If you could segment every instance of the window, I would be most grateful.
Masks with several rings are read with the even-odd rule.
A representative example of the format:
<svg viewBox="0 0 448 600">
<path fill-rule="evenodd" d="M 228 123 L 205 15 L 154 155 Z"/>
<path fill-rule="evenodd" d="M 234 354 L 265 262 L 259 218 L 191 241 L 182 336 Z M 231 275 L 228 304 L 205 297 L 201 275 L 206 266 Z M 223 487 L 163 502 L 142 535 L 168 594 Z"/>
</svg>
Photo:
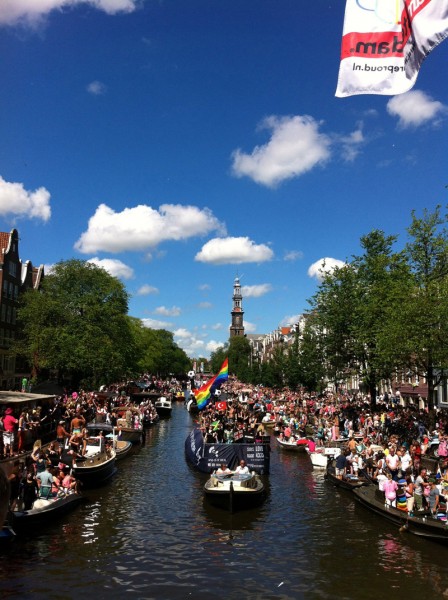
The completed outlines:
<svg viewBox="0 0 448 600">
<path fill-rule="evenodd" d="M 14 261 L 9 261 L 8 264 L 8 271 L 11 276 L 16 277 L 17 275 L 17 263 L 13 262 Z"/>
</svg>

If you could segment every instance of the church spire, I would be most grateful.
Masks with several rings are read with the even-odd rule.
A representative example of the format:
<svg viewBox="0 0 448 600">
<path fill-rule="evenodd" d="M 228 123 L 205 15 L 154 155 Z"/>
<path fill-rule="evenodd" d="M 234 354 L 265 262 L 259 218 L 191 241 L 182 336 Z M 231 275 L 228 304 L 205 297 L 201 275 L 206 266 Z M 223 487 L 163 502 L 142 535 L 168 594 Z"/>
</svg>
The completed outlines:
<svg viewBox="0 0 448 600">
<path fill-rule="evenodd" d="M 233 304 L 231 315 L 232 319 L 230 329 L 230 337 L 237 336 L 244 336 L 244 332 L 243 317 L 244 312 L 242 306 L 242 295 L 241 290 L 240 281 L 238 277 L 236 277 L 234 282 L 233 291 L 233 298 L 232 296 Z"/>
</svg>

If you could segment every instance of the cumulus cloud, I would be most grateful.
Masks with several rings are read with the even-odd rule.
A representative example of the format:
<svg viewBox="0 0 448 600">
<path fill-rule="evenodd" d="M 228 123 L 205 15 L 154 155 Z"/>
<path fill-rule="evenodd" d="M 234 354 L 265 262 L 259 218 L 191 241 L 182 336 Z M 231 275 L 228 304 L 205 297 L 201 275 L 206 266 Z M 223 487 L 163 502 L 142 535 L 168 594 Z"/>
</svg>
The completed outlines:
<svg viewBox="0 0 448 600">
<path fill-rule="evenodd" d="M 40 219 L 46 222 L 51 218 L 50 194 L 43 186 L 34 191 L 27 191 L 21 183 L 6 182 L 0 175 L 0 215 L 5 216 L 9 215 L 20 218 L 33 218 Z"/>
<path fill-rule="evenodd" d="M 223 329 L 223 325 L 221 323 L 217 323 L 211 326 L 212 330 L 221 330 Z"/>
<path fill-rule="evenodd" d="M 256 324 L 252 323 L 248 321 L 244 320 L 244 329 L 246 333 L 255 333 L 255 332 L 257 328 Z"/>
<path fill-rule="evenodd" d="M 13 25 L 20 24 L 35 27 L 41 24 L 46 16 L 53 10 L 61 10 L 83 4 L 90 6 L 103 11 L 111 15 L 121 12 L 129 13 L 135 10 L 141 2 L 141 0 L 2 0 L 0 3 L 0 25 Z"/>
<path fill-rule="evenodd" d="M 264 145 L 256 146 L 250 154 L 245 153 L 238 149 L 233 152 L 232 157 L 233 162 L 232 167 L 233 174 L 238 177 L 247 176 L 257 183 L 271 187 L 275 186 L 285 180 L 303 175 L 318 165 L 323 164 L 330 156 L 331 141 L 329 137 L 319 132 L 320 123 L 311 117 L 298 115 L 285 117 L 271 116 L 263 120 L 258 128 L 271 131 L 271 139 Z"/>
<path fill-rule="evenodd" d="M 297 314 L 293 315 L 289 315 L 284 317 L 280 323 L 280 327 L 288 327 L 294 325 L 299 322 L 302 316 L 301 314 Z"/>
<path fill-rule="evenodd" d="M 93 95 L 102 95 L 106 93 L 107 89 L 106 85 L 103 83 L 99 81 L 92 81 L 92 82 L 88 84 L 86 88 L 89 93 Z"/>
<path fill-rule="evenodd" d="M 126 208 L 120 212 L 116 212 L 105 204 L 100 204 L 96 210 L 95 214 L 89 219 L 88 228 L 76 243 L 74 248 L 83 253 L 102 251 L 116 253 L 126 251 L 139 251 L 156 246 L 165 241 L 175 241 L 184 240 L 194 236 L 201 236 L 213 231 L 224 233 L 226 229 L 213 215 L 209 209 L 200 209 L 194 206 L 187 206 L 163 204 L 158 210 L 146 205 L 141 205 L 131 208 Z"/>
<path fill-rule="evenodd" d="M 315 262 L 310 266 L 308 270 L 308 274 L 311 278 L 315 278 L 320 281 L 322 281 L 326 273 L 332 272 L 335 268 L 339 268 L 343 267 L 346 263 L 338 259 L 326 257 L 327 258 L 322 258 Z"/>
<path fill-rule="evenodd" d="M 225 238 L 216 238 L 209 241 L 203 246 L 200 252 L 196 254 L 195 261 L 218 265 L 226 264 L 259 263 L 265 262 L 271 260 L 274 255 L 273 251 L 266 245 L 262 244 L 258 245 L 247 237 L 229 237 Z"/>
<path fill-rule="evenodd" d="M 299 260 L 303 258 L 303 252 L 301 251 L 287 251 L 284 256 L 284 260 L 293 262 Z"/>
<path fill-rule="evenodd" d="M 170 317 L 178 316 L 181 314 L 181 310 L 178 306 L 174 306 L 170 308 L 164 306 L 160 306 L 156 308 L 155 307 L 154 314 Z"/>
<path fill-rule="evenodd" d="M 434 100 L 427 94 L 419 90 L 414 90 L 403 94 L 395 96 L 387 102 L 387 112 L 392 116 L 398 117 L 399 121 L 397 125 L 401 128 L 417 127 L 431 121 L 435 121 L 447 112 L 448 107 L 442 103 Z"/>
<path fill-rule="evenodd" d="M 148 284 L 143 284 L 137 291 L 137 295 L 141 296 L 154 294 L 158 294 L 159 292 L 158 288 L 151 286 Z"/>
<path fill-rule="evenodd" d="M 207 341 L 205 348 L 208 353 L 210 353 L 214 352 L 219 348 L 223 347 L 225 343 L 212 340 L 211 339 L 208 343 Z"/>
<path fill-rule="evenodd" d="M 348 162 L 353 162 L 358 155 L 360 151 L 362 145 L 365 141 L 362 128 L 362 124 L 360 124 L 357 129 L 348 135 L 344 136 L 338 136 L 338 140 L 341 145 L 341 155 L 344 160 Z"/>
<path fill-rule="evenodd" d="M 268 283 L 262 284 L 247 286 L 242 286 L 241 291 L 244 298 L 256 297 L 260 297 L 272 291 L 272 285 Z"/>
<path fill-rule="evenodd" d="M 172 323 L 154 319 L 150 318 L 143 318 L 141 320 L 144 326 L 151 329 L 158 329 L 156 330 L 162 329 L 169 330 L 171 329 L 173 325 Z"/>
<path fill-rule="evenodd" d="M 198 304 L 198 308 L 203 309 L 209 309 L 213 307 L 212 303 L 204 301 L 205 302 L 201 302 Z"/>
<path fill-rule="evenodd" d="M 118 278 L 128 280 L 134 278 L 134 273 L 133 269 L 121 261 L 116 259 L 99 259 L 97 256 L 86 261 L 93 264 L 94 264 L 104 269 L 111 275 Z"/>
<path fill-rule="evenodd" d="M 211 289 L 211 286 L 208 284 L 202 284 L 198 286 L 199 290 L 203 291 L 207 291 Z"/>
</svg>

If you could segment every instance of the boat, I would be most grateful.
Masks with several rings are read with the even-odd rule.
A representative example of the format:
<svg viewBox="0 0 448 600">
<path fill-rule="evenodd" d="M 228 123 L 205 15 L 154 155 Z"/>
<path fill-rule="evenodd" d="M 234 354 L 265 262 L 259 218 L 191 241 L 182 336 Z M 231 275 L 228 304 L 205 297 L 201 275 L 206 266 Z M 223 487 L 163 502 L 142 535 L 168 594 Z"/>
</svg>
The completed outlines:
<svg viewBox="0 0 448 600">
<path fill-rule="evenodd" d="M 238 510 L 251 508 L 260 504 L 264 497 L 265 492 L 263 483 L 258 475 L 254 472 L 245 474 L 235 474 L 233 473 L 220 475 L 213 473 L 204 486 L 204 492 L 205 496 L 210 503 L 221 508 L 227 509 L 231 512 Z"/>
<path fill-rule="evenodd" d="M 353 475 L 347 474 L 341 479 L 336 476 L 335 469 L 335 461 L 331 459 L 328 463 L 326 471 L 324 476 L 327 481 L 336 487 L 349 490 L 353 490 L 363 486 L 371 485 L 372 484 L 371 480 L 361 474 L 357 475 Z"/>
<path fill-rule="evenodd" d="M 336 458 L 341 452 L 340 448 L 326 447 L 317 447 L 313 452 L 307 447 L 305 447 L 306 452 L 310 458 L 313 468 L 327 468 L 328 458 Z"/>
<path fill-rule="evenodd" d="M 385 507 L 384 497 L 374 485 L 373 485 L 354 490 L 354 497 L 360 504 L 398 526 L 401 532 L 407 532 L 417 536 L 439 542 L 448 543 L 448 530 L 446 521 L 439 520 L 435 518 L 428 512 L 418 512 L 411 515 L 407 512 L 394 507 Z"/>
<path fill-rule="evenodd" d="M 89 437 L 87 440 L 86 451 L 84 457 L 74 457 L 72 464 L 72 473 L 75 478 L 80 481 L 82 487 L 89 488 L 98 486 L 109 480 L 116 472 L 116 451 L 110 446 L 106 446 L 105 438 L 101 436 Z"/>
<path fill-rule="evenodd" d="M 166 396 L 161 396 L 155 401 L 154 405 L 158 414 L 160 418 L 166 417 L 170 417 L 172 412 L 172 402 L 171 398 L 167 398 Z"/>
<path fill-rule="evenodd" d="M 13 542 L 16 537 L 16 533 L 15 532 L 10 525 L 5 524 L 0 530 L 0 550 L 8 548 L 11 543 Z"/>
<path fill-rule="evenodd" d="M 277 445 L 284 450 L 295 452 L 305 453 L 308 446 L 308 440 L 306 437 L 297 439 L 293 438 L 287 440 L 276 437 Z"/>
<path fill-rule="evenodd" d="M 116 429 L 117 429 L 119 436 L 122 440 L 129 441 L 133 444 L 141 444 L 144 436 L 144 428 L 142 422 L 141 414 L 137 407 L 129 406 L 123 406 L 115 409 L 118 416 Z M 126 414 L 129 410 L 132 414 L 131 419 L 126 418 Z"/>
<path fill-rule="evenodd" d="M 174 396 L 174 400 L 177 401 L 185 402 L 185 393 L 182 391 L 177 391 Z"/>
<path fill-rule="evenodd" d="M 81 493 L 72 491 L 66 494 L 60 495 L 53 498 L 38 498 L 34 501 L 32 509 L 28 510 L 16 510 L 9 513 L 13 530 L 18 532 L 26 530 L 28 533 L 31 528 L 41 526 L 49 523 L 72 510 L 85 500 Z"/>
<path fill-rule="evenodd" d="M 116 460 L 117 462 L 128 456 L 134 446 L 131 441 L 123 439 L 122 438 L 119 431 L 110 424 L 99 422 L 87 424 L 87 430 L 89 434 L 94 436 L 102 432 L 107 440 L 111 441 L 116 454 Z"/>
<path fill-rule="evenodd" d="M 263 436 L 260 442 L 245 443 L 241 441 L 229 444 L 225 443 L 205 443 L 202 432 L 199 428 L 195 427 L 187 437 L 185 443 L 185 453 L 187 461 L 196 469 L 204 473 L 213 473 L 224 462 L 232 468 L 244 460 L 249 469 L 259 474 L 265 474 L 269 473 L 270 463 L 270 436 Z"/>
</svg>

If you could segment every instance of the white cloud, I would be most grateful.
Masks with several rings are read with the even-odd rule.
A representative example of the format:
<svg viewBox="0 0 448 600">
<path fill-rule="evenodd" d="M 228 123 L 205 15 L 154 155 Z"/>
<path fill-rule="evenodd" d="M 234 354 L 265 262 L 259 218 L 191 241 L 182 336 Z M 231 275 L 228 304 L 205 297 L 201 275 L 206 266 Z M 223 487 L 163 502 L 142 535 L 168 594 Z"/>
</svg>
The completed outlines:
<svg viewBox="0 0 448 600">
<path fill-rule="evenodd" d="M 178 307 L 174 306 L 170 308 L 168 308 L 164 306 L 160 306 L 153 310 L 154 314 L 170 317 L 179 316 L 181 313 L 181 309 Z"/>
<path fill-rule="evenodd" d="M 141 205 L 131 208 L 126 208 L 121 212 L 116 212 L 104 204 L 100 204 L 96 210 L 95 214 L 89 219 L 88 230 L 84 232 L 76 243 L 74 248 L 83 253 L 103 251 L 115 253 L 126 251 L 140 251 L 157 245 L 164 241 L 172 240 L 177 241 L 187 239 L 194 236 L 202 236 L 212 231 L 224 232 L 225 228 L 213 215 L 209 209 L 200 209 L 194 206 L 170 205 L 166 204 L 161 206 L 158 211 L 147 205 Z"/>
<path fill-rule="evenodd" d="M 348 162 L 352 162 L 359 154 L 361 145 L 365 142 L 365 140 L 362 129 L 362 124 L 360 124 L 356 130 L 346 136 L 337 136 L 337 138 L 341 144 L 341 155 L 344 160 Z"/>
<path fill-rule="evenodd" d="M 203 291 L 207 291 L 211 289 L 211 286 L 208 284 L 202 284 L 198 286 L 199 290 Z"/>
<path fill-rule="evenodd" d="M 205 301 L 198 303 L 198 308 L 203 309 L 209 309 L 213 307 L 212 303 Z"/>
<path fill-rule="evenodd" d="M 143 318 L 141 320 L 144 326 L 151 329 L 163 329 L 170 330 L 170 329 L 173 325 L 172 323 L 158 320 L 150 318 Z"/>
<path fill-rule="evenodd" d="M 14 183 L 5 181 L 0 175 L 0 215 L 5 216 L 10 215 L 22 218 L 35 218 L 40 219 L 46 222 L 51 218 L 50 193 L 43 187 L 39 188 L 33 192 L 26 191 L 22 183 Z"/>
<path fill-rule="evenodd" d="M 272 285 L 268 283 L 262 284 L 247 286 L 242 286 L 241 291 L 244 298 L 256 297 L 260 297 L 272 291 Z"/>
<path fill-rule="evenodd" d="M 268 186 L 274 186 L 288 179 L 300 176 L 326 161 L 330 156 L 330 148 L 331 142 L 329 137 L 319 132 L 320 123 L 306 115 L 301 115 L 284 117 L 272 116 L 265 118 L 260 125 L 260 129 L 266 129 L 272 132 L 270 140 L 264 145 L 255 147 L 251 153 L 247 154 L 238 149 L 232 153 L 233 162 L 232 167 L 234 175 L 238 177 L 247 176 L 257 183 Z"/>
<path fill-rule="evenodd" d="M 125 264 L 121 261 L 116 259 L 99 259 L 97 256 L 86 261 L 93 264 L 94 264 L 104 269 L 111 275 L 115 277 L 128 280 L 134 278 L 134 273 L 133 269 Z"/>
<path fill-rule="evenodd" d="M 313 277 L 321 281 L 322 281 L 325 274 L 330 272 L 336 268 L 340 268 L 347 264 L 343 261 L 336 259 L 327 257 L 320 259 L 311 265 L 308 270 L 308 275 L 313 278 Z"/>
<path fill-rule="evenodd" d="M 92 82 L 88 84 L 86 89 L 90 94 L 95 95 L 102 95 L 106 93 L 107 89 L 106 85 L 103 83 L 99 81 L 92 81 Z"/>
<path fill-rule="evenodd" d="M 225 343 L 212 340 L 211 339 L 208 343 L 207 341 L 205 348 L 208 353 L 210 353 L 214 352 L 219 348 L 224 346 L 224 344 Z"/>
<path fill-rule="evenodd" d="M 284 256 L 284 260 L 294 262 L 294 261 L 302 259 L 304 255 L 302 251 L 287 251 Z"/>
<path fill-rule="evenodd" d="M 255 333 L 257 328 L 256 324 L 252 323 L 248 321 L 244 320 L 244 327 L 245 333 Z"/>
<path fill-rule="evenodd" d="M 159 292 L 158 288 L 151 286 L 148 284 L 143 284 L 137 291 L 137 295 L 141 296 L 154 294 L 158 294 Z"/>
<path fill-rule="evenodd" d="M 417 127 L 429 121 L 433 121 L 438 117 L 447 113 L 448 107 L 442 103 L 434 100 L 427 94 L 419 90 L 414 90 L 404 94 L 398 95 L 389 100 L 387 104 L 387 110 L 390 115 L 399 117 L 398 124 L 400 128 Z"/>
<path fill-rule="evenodd" d="M 103 11 L 111 15 L 121 12 L 128 13 L 134 11 L 141 2 L 141 0 L 1 0 L 0 5 L 0 25 L 3 24 L 9 25 L 22 24 L 35 27 L 42 23 L 44 17 L 54 10 L 61 10 L 74 7 L 81 4 L 86 4 Z"/>
<path fill-rule="evenodd" d="M 53 273 L 53 271 L 55 264 L 44 264 L 44 269 L 45 275 L 49 275 Z"/>
<path fill-rule="evenodd" d="M 217 323 L 213 325 L 212 325 L 211 329 L 214 330 L 221 330 L 223 329 L 223 325 L 221 323 Z"/>
<path fill-rule="evenodd" d="M 175 330 L 174 331 L 174 337 L 182 339 L 188 339 L 192 337 L 192 335 L 187 329 L 183 328 L 179 328 Z"/>
<path fill-rule="evenodd" d="M 254 262 L 259 263 L 271 260 L 274 254 L 272 250 L 266 245 L 262 244 L 258 245 L 247 237 L 229 237 L 225 238 L 216 238 L 209 241 L 203 246 L 200 252 L 196 254 L 195 259 L 196 261 L 218 265 L 227 264 L 237 264 Z"/>
<path fill-rule="evenodd" d="M 302 314 L 295 314 L 297 315 L 293 315 L 285 316 L 280 323 L 280 327 L 286 327 L 291 326 L 295 324 L 301 320 Z"/>
</svg>

